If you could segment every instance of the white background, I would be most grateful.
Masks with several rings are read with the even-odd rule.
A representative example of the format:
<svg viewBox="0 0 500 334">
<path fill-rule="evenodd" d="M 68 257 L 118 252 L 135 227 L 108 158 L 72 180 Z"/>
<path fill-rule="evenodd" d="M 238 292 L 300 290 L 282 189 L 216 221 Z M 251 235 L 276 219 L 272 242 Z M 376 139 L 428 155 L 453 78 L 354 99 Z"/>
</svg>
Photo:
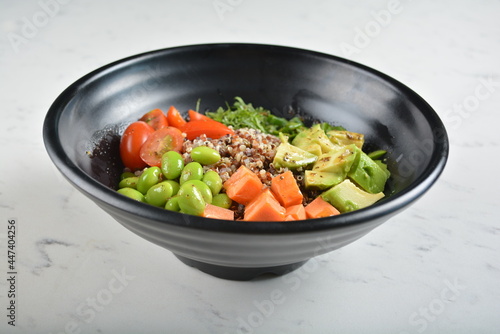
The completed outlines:
<svg viewBox="0 0 500 334">
<path fill-rule="evenodd" d="M 210 0 L 170 1 L 0 0 L 0 246 L 0 333 L 426 333 L 498 333 L 500 329 L 500 227 L 497 213 L 498 197 L 500 74 L 500 1 L 485 1 L 290 1 Z M 168 251 L 144 241 L 121 226 L 62 179 L 45 152 L 41 135 L 44 116 L 52 102 L 67 86 L 85 74 L 105 64 L 130 55 L 166 47 L 211 42 L 248 42 L 295 46 L 348 58 L 393 76 L 417 92 L 435 108 L 447 127 L 451 145 L 448 165 L 438 182 L 421 200 L 362 239 L 339 250 L 314 259 L 299 270 L 283 277 L 247 282 L 221 281 L 182 264 Z M 7 219 L 15 217 L 18 229 L 17 252 L 17 315 L 15 328 L 7 324 Z"/>
</svg>

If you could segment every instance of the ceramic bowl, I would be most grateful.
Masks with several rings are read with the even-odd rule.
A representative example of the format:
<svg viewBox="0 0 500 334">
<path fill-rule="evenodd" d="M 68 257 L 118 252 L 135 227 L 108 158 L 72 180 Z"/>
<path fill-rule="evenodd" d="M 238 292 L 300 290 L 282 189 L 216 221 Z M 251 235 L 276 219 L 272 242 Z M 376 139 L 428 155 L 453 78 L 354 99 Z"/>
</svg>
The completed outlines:
<svg viewBox="0 0 500 334">
<path fill-rule="evenodd" d="M 311 51 L 281 46 L 249 44 L 208 44 L 177 47 L 144 53 L 120 60 L 89 73 L 62 92 L 49 109 L 43 125 L 43 134 L 46 148 L 52 161 L 68 181 L 126 228 L 145 239 L 171 251 L 183 262 L 214 276 L 236 280 L 248 280 L 265 273 L 280 275 L 295 269 L 313 257 L 332 251 L 355 241 L 412 204 L 432 186 L 445 167 L 449 147 L 446 131 L 436 112 L 416 93 L 403 84 L 378 71 L 342 58 Z M 155 108 L 167 109 L 171 104 L 183 111 L 193 108 L 201 98 L 200 110 L 213 110 L 232 101 L 236 95 L 257 106 L 263 106 L 284 117 L 299 115 L 309 122 L 320 120 L 343 126 L 349 130 L 365 134 L 367 149 L 386 149 L 389 168 L 392 174 L 385 191 L 386 197 L 371 207 L 333 217 L 289 222 L 249 222 L 216 220 L 173 212 L 134 201 L 117 193 L 115 188 L 123 168 L 118 152 L 120 136 L 127 124 L 138 119 L 144 113 Z"/>
</svg>

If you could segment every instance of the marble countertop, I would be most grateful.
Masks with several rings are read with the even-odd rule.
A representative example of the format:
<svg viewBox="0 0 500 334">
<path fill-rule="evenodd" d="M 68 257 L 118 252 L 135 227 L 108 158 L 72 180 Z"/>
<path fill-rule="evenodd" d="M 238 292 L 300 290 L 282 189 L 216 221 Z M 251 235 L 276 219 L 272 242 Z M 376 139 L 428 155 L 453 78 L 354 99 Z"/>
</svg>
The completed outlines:
<svg viewBox="0 0 500 334">
<path fill-rule="evenodd" d="M 0 0 L 0 144 L 2 155 L 0 166 L 0 333 L 430 333 L 499 333 L 500 325 L 500 221 L 494 212 L 498 205 L 500 70 L 500 1 L 446 1 L 376 0 L 365 4 L 349 1 L 256 1 L 242 0 L 134 1 L 36 0 L 22 1 Z M 44 149 L 41 124 L 50 105 L 63 89 L 85 74 L 105 64 L 130 55 L 166 47 L 210 42 L 246 42 L 284 45 L 310 49 L 348 58 L 393 76 L 417 92 L 435 108 L 447 127 L 451 145 L 448 164 L 440 179 L 428 193 L 414 205 L 353 244 L 320 257 L 287 276 L 243 282 L 220 280 L 183 265 L 171 253 L 132 234 L 72 187 L 56 170 Z M 16 226 L 15 280 L 9 276 L 9 226 Z M 9 305 L 14 299 L 15 313 Z"/>
</svg>

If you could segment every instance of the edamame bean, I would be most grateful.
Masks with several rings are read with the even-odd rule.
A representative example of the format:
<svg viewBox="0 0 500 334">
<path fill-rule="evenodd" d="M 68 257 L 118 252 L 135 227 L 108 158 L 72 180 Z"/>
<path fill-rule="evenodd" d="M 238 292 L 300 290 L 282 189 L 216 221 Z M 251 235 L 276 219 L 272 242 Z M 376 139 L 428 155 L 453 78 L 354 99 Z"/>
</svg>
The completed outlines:
<svg viewBox="0 0 500 334">
<path fill-rule="evenodd" d="M 180 188 L 180 184 L 176 181 L 172 180 L 166 180 L 168 181 L 163 181 L 169 183 L 172 187 L 172 195 L 170 196 L 175 196 L 178 192 Z"/>
<path fill-rule="evenodd" d="M 184 182 L 188 181 L 189 180 L 202 180 L 203 174 L 203 168 L 200 163 L 194 161 L 189 163 L 183 168 L 179 180 L 180 185 L 182 186 Z"/>
<path fill-rule="evenodd" d="M 127 178 L 131 177 L 135 177 L 135 174 L 131 172 L 125 172 L 123 173 L 122 173 L 120 177 L 120 181 Z"/>
<path fill-rule="evenodd" d="M 145 195 L 149 189 L 160 181 L 161 174 L 161 170 L 159 167 L 153 166 L 155 167 L 150 167 L 145 170 L 139 177 L 137 184 L 137 190 L 140 192 Z"/>
<path fill-rule="evenodd" d="M 168 200 L 165 205 L 165 209 L 168 210 L 178 212 L 181 210 L 179 206 L 179 196 L 174 196 L 169 199 Z"/>
<path fill-rule="evenodd" d="M 169 151 L 164 153 L 161 159 L 161 168 L 162 172 L 166 179 L 171 180 L 177 179 L 181 174 L 184 167 L 184 161 L 180 153 L 173 151 Z"/>
<path fill-rule="evenodd" d="M 218 173 L 212 170 L 208 170 L 203 176 L 203 177 L 202 181 L 209 187 L 211 191 L 214 196 L 218 194 L 222 188 L 223 184 L 221 179 Z"/>
<path fill-rule="evenodd" d="M 191 158 L 195 161 L 198 162 L 203 165 L 209 165 L 217 163 L 219 161 L 221 157 L 218 151 L 206 146 L 199 146 L 194 148 L 193 148 L 190 154 Z"/>
<path fill-rule="evenodd" d="M 179 197 L 178 202 L 181 212 L 188 214 L 199 216 L 203 214 L 206 204 L 201 193 L 198 189 L 194 184 L 191 184 L 182 190 L 182 194 Z"/>
<path fill-rule="evenodd" d="M 160 207 L 164 207 L 168 199 L 172 196 L 173 190 L 172 185 L 166 181 L 164 181 L 152 186 L 146 193 L 145 198 L 146 203 L 156 206 Z"/>
<path fill-rule="evenodd" d="M 230 199 L 226 193 L 219 193 L 213 197 L 212 202 L 211 204 L 227 209 L 229 209 L 230 208 L 232 204 L 232 200 Z"/>
<path fill-rule="evenodd" d="M 121 180 L 118 186 L 120 188 L 118 189 L 125 188 L 131 188 L 136 189 L 138 180 L 139 178 L 135 176 L 131 177 L 129 177 Z"/>
<path fill-rule="evenodd" d="M 212 201 L 213 196 L 211 190 L 208 186 L 208 185 L 203 182 L 199 180 L 188 180 L 181 186 L 178 194 L 182 196 L 185 192 L 190 190 L 190 187 L 194 186 L 195 187 L 199 190 L 202 195 L 205 202 L 207 203 L 211 203 Z"/>
<path fill-rule="evenodd" d="M 121 188 L 123 189 L 119 189 L 118 192 L 119 193 L 128 197 L 134 200 L 141 202 L 145 202 L 144 195 L 135 189 L 131 188 Z"/>
</svg>

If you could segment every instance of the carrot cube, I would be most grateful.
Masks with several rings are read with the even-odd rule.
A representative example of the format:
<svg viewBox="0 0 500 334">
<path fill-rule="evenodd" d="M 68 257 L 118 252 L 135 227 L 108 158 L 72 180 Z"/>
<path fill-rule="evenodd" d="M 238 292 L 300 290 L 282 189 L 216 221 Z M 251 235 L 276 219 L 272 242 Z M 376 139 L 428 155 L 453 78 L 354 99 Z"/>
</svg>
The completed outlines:
<svg viewBox="0 0 500 334">
<path fill-rule="evenodd" d="M 331 216 L 341 214 L 338 210 L 320 196 L 319 196 L 306 206 L 305 209 L 307 218 L 318 218 Z"/>
<path fill-rule="evenodd" d="M 282 206 L 286 207 L 294 205 L 301 204 L 303 200 L 303 196 L 295 179 L 291 171 L 287 171 L 283 173 L 276 176 L 272 180 L 271 185 L 271 189 L 279 202 Z"/>
</svg>

